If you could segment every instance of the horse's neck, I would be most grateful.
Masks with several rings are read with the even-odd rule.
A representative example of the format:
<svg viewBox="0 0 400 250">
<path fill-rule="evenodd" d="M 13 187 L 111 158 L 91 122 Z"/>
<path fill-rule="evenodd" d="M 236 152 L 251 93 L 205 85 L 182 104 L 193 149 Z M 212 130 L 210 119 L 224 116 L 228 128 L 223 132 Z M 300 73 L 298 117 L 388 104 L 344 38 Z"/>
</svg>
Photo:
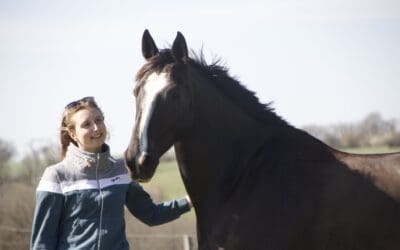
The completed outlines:
<svg viewBox="0 0 400 250">
<path fill-rule="evenodd" d="M 232 140 L 239 143 L 238 138 L 242 137 L 244 138 L 253 133 L 261 134 L 259 132 L 269 126 L 264 123 L 262 124 L 253 117 L 237 103 L 237 100 L 233 100 L 221 93 L 217 89 L 212 83 L 207 83 L 205 81 L 194 84 L 193 105 L 194 120 L 193 124 L 193 128 L 190 133 L 196 133 L 200 135 L 198 139 L 210 137 L 211 141 L 216 140 L 212 138 L 218 137 L 225 140 Z"/>
<path fill-rule="evenodd" d="M 200 105 L 197 106 L 195 111 L 193 129 L 191 130 L 192 140 L 191 145 L 199 147 L 195 151 L 206 151 L 208 155 L 213 154 L 218 158 L 224 161 L 229 160 L 233 155 L 227 154 L 224 152 L 232 152 L 245 145 L 251 147 L 249 144 L 255 144 L 263 140 L 263 136 L 268 132 L 265 128 L 265 125 L 250 116 L 238 106 L 233 103 L 227 98 L 211 91 L 208 91 L 207 95 L 201 97 Z M 246 147 L 238 153 L 245 155 Z"/>
<path fill-rule="evenodd" d="M 219 196 L 224 195 L 215 191 L 225 192 L 220 187 L 221 183 L 228 185 L 236 179 L 241 173 L 246 166 L 248 161 L 275 131 L 266 124 L 261 122 L 250 116 L 226 97 L 222 96 L 210 89 L 206 90 L 202 90 L 203 95 L 199 97 L 195 101 L 194 119 L 193 126 L 187 136 L 174 146 L 182 176 L 189 193 L 194 192 L 191 189 L 199 190 L 200 186 L 202 191 L 198 194 L 193 194 L 209 200 L 215 198 L 221 200 Z"/>
</svg>

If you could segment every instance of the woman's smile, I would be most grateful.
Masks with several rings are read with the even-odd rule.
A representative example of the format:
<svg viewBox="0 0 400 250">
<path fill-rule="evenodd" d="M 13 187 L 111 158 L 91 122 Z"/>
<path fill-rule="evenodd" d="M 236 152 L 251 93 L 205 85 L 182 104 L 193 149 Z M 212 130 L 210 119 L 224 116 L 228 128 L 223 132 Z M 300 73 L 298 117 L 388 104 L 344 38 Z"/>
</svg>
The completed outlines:
<svg viewBox="0 0 400 250">
<path fill-rule="evenodd" d="M 92 135 L 92 137 L 90 138 L 95 139 L 101 139 L 103 135 L 103 133 L 99 133 L 99 134 Z"/>
<path fill-rule="evenodd" d="M 104 118 L 101 112 L 97 109 L 90 108 L 88 109 L 83 109 L 76 112 L 71 118 L 75 125 L 74 131 L 72 131 L 71 136 L 76 142 L 79 148 L 86 151 L 93 152 L 100 152 L 106 138 L 107 131 L 106 127 L 104 123 Z"/>
</svg>

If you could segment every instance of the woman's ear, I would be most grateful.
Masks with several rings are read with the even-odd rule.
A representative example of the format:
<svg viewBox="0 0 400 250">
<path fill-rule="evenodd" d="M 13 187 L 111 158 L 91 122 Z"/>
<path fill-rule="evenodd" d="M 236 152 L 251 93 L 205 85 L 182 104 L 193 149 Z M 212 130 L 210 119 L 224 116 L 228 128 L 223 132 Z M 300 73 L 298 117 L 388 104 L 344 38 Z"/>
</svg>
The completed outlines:
<svg viewBox="0 0 400 250">
<path fill-rule="evenodd" d="M 76 141 L 76 138 L 75 131 L 71 130 L 68 130 L 68 133 L 70 137 L 73 141 Z"/>
</svg>

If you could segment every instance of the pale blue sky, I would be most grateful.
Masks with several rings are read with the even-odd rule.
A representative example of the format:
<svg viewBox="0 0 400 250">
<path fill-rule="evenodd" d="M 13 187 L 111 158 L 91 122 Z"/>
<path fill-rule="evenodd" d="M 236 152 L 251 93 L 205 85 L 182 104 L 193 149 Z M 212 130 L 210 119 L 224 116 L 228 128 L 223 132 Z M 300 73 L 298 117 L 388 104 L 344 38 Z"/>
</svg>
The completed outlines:
<svg viewBox="0 0 400 250">
<path fill-rule="evenodd" d="M 400 2 L 396 0 L 338 0 L 200 1 L 193 3 L 186 1 L 164 1 L 154 2 L 142 1 L 66 0 L 35 0 L 28 1 L 0 0 L 0 102 L 1 122 L 0 137 L 14 143 L 20 155 L 26 152 L 29 142 L 58 141 L 58 128 L 64 105 L 83 96 L 94 96 L 104 111 L 111 136 L 109 143 L 114 154 L 120 154 L 127 145 L 133 125 L 134 101 L 131 94 L 134 76 L 143 62 L 140 45 L 142 32 L 148 28 L 159 47 L 164 47 L 172 42 L 178 30 L 183 33 L 190 48 L 198 51 L 203 47 L 207 60 L 218 57 L 229 67 L 232 75 L 236 76 L 265 103 L 272 101 L 277 113 L 297 127 L 312 124 L 323 125 L 359 121 L 369 113 L 375 111 L 380 112 L 385 119 L 400 119 Z"/>
</svg>

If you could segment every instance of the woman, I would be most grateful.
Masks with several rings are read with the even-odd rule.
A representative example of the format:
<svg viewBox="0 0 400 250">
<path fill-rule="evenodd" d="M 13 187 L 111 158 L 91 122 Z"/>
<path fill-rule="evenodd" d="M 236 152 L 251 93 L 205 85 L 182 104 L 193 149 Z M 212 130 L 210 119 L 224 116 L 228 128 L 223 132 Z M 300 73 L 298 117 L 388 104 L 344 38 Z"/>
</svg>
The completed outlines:
<svg viewBox="0 0 400 250">
<path fill-rule="evenodd" d="M 91 96 L 70 103 L 66 106 L 62 117 L 60 138 L 62 148 L 61 153 L 62 161 L 54 165 L 47 167 L 37 188 L 36 197 L 36 205 L 33 222 L 31 249 L 130 249 L 125 234 L 124 205 L 126 205 L 130 212 L 141 221 L 149 225 L 156 225 L 168 222 L 177 218 L 182 214 L 190 210 L 191 205 L 189 197 L 160 204 L 155 204 L 150 197 L 137 182 L 132 181 L 122 160 L 116 160 L 110 156 L 110 150 L 105 141 L 107 134 L 103 113 Z"/>
</svg>

